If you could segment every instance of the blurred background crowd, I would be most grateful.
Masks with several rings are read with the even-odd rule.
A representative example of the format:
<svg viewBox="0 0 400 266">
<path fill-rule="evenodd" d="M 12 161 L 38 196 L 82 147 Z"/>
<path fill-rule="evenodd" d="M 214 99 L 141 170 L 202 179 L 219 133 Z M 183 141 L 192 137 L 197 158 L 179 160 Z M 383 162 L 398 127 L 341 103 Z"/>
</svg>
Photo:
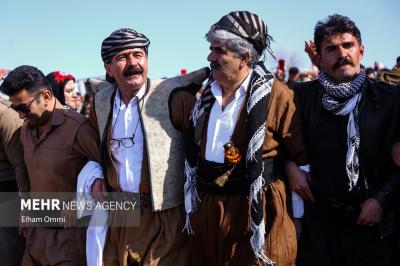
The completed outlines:
<svg viewBox="0 0 400 266">
<path fill-rule="evenodd" d="M 56 96 L 60 102 L 66 106 L 75 110 L 83 114 L 88 118 L 90 108 L 93 98 L 94 93 L 101 88 L 100 84 L 105 80 L 105 76 L 99 76 L 76 79 L 74 75 L 60 71 L 55 71 L 50 73 L 46 76 L 50 83 Z M 287 65 L 284 58 L 277 59 L 277 64 L 274 73 L 277 79 L 287 83 L 289 87 L 293 87 L 294 84 L 298 82 L 305 82 L 317 79 L 319 71 L 317 66 L 313 65 L 308 69 L 302 69 L 296 66 Z M 394 60 L 393 66 L 385 66 L 381 63 L 377 61 L 371 66 L 366 66 L 362 65 L 362 67 L 366 72 L 367 76 L 371 79 L 386 82 L 390 84 L 400 84 L 400 56 L 394 59 Z M 0 68 L 0 84 L 9 71 L 8 69 Z M 185 75 L 188 71 L 185 69 L 181 69 L 180 75 Z M 162 77 L 163 79 L 168 77 Z"/>
</svg>

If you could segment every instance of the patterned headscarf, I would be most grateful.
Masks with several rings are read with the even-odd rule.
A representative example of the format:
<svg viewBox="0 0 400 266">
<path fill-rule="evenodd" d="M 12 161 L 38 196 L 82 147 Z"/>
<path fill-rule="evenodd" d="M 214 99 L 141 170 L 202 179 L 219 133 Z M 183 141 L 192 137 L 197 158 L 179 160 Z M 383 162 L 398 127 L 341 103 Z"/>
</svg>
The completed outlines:
<svg viewBox="0 0 400 266">
<path fill-rule="evenodd" d="M 104 63 L 110 63 L 112 58 L 117 54 L 122 51 L 127 49 L 140 48 L 144 49 L 147 55 L 148 49 L 149 44 L 150 46 L 150 40 L 144 35 L 132 29 L 126 28 L 121 28 L 111 33 L 102 43 L 101 49 L 101 53 L 102 59 Z"/>
<path fill-rule="evenodd" d="M 226 30 L 243 38 L 250 42 L 255 48 L 260 56 L 266 48 L 270 52 L 270 42 L 272 38 L 268 33 L 267 26 L 261 18 L 255 14 L 251 13 L 247 11 L 237 11 L 235 12 L 231 12 L 221 18 L 218 22 L 211 26 L 210 32 L 217 30 Z"/>
<path fill-rule="evenodd" d="M 53 93 L 58 100 L 59 100 L 61 104 L 66 105 L 64 93 L 64 88 L 67 82 L 71 80 L 75 82 L 75 78 L 72 74 L 68 74 L 62 71 L 56 71 L 49 73 L 46 77 L 46 78 L 49 82 L 52 88 L 53 92 Z"/>
</svg>

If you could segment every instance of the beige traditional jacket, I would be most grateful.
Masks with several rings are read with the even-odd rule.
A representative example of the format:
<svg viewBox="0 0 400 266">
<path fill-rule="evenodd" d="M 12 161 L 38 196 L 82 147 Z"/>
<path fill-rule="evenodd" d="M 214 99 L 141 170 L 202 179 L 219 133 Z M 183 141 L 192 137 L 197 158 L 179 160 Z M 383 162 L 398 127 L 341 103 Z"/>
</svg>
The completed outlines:
<svg viewBox="0 0 400 266">
<path fill-rule="evenodd" d="M 15 178 L 15 170 L 18 174 L 20 168 L 24 168 L 23 159 L 22 147 L 18 141 L 19 137 L 19 128 L 23 125 L 23 120 L 19 118 L 19 114 L 10 108 L 11 103 L 7 100 L 0 96 L 0 182 L 14 180 Z"/>
<path fill-rule="evenodd" d="M 184 165 L 184 159 L 185 149 L 182 134 L 173 127 L 170 121 L 168 106 L 168 102 L 169 94 L 174 88 L 187 85 L 194 82 L 201 82 L 207 78 L 207 71 L 202 69 L 184 76 L 180 76 L 165 80 L 148 80 L 150 83 L 149 89 L 146 93 L 143 100 L 143 108 L 140 114 L 143 132 L 145 148 L 141 179 L 140 192 L 151 194 L 154 211 L 159 211 L 175 207 L 183 203 Z M 121 191 L 118 178 L 118 174 L 113 163 L 109 141 L 111 137 L 111 125 L 110 120 L 113 109 L 113 103 L 117 86 L 106 82 L 100 86 L 100 90 L 95 96 L 90 119 L 92 124 L 98 131 L 102 144 L 103 168 L 107 177 L 108 183 L 114 191 Z"/>
</svg>

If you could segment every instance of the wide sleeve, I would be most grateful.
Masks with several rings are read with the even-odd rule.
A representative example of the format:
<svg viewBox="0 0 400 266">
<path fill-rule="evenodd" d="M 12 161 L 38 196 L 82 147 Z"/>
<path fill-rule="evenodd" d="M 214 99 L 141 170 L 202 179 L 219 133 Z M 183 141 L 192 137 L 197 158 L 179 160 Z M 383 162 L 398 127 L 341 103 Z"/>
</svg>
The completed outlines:
<svg viewBox="0 0 400 266">
<path fill-rule="evenodd" d="M 24 160 L 24 156 L 23 147 L 20 141 L 20 133 L 23 122 L 19 117 L 18 113 L 7 107 L 2 113 L 0 120 L 0 129 L 1 143 L 4 149 L 5 154 L 7 159 L 11 165 L 14 169 L 18 187 L 20 191 L 25 192 L 29 191 L 30 188 L 28 175 Z"/>
<path fill-rule="evenodd" d="M 0 132 L 1 142 L 2 146 L 6 149 L 7 145 L 8 146 L 11 139 L 16 130 L 22 126 L 23 122 L 23 120 L 21 120 L 16 112 L 9 108 L 5 108 L 3 112 L 1 112 L 0 119 Z"/>
<path fill-rule="evenodd" d="M 14 169 L 18 188 L 22 192 L 26 192 L 30 191 L 30 184 L 28 172 L 25 164 L 24 157 L 24 153 L 23 146 L 20 140 L 21 128 L 20 126 L 14 133 L 11 137 L 5 150 L 7 158 Z"/>
<path fill-rule="evenodd" d="M 300 110 L 297 106 L 295 101 L 294 92 L 283 83 L 278 81 L 274 81 L 269 107 L 268 118 L 268 128 L 275 134 L 274 139 L 277 141 L 282 143 L 286 154 L 288 155 L 288 159 L 294 161 L 299 165 L 307 164 L 308 162 L 302 123 L 301 118 Z"/>
<path fill-rule="evenodd" d="M 100 142 L 99 135 L 89 122 L 90 121 L 86 121 L 81 124 L 76 135 L 73 146 L 73 149 L 79 153 L 85 156 L 90 160 L 100 163 Z"/>
<path fill-rule="evenodd" d="M 172 125 L 179 131 L 181 131 L 185 135 L 187 135 L 191 128 L 190 115 L 196 102 L 196 98 L 195 93 L 192 93 L 197 89 L 201 87 L 196 85 L 196 88 L 189 88 L 191 89 L 182 88 L 174 90 L 170 95 L 169 100 L 169 114 Z"/>
</svg>

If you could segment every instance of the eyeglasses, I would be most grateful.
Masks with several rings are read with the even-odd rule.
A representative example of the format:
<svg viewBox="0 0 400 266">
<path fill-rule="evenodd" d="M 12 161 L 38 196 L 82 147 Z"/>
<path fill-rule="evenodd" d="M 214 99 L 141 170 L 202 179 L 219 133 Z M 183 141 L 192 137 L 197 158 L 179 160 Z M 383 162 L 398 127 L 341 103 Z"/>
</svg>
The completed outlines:
<svg viewBox="0 0 400 266">
<path fill-rule="evenodd" d="M 132 137 L 126 138 L 122 138 L 110 139 L 110 144 L 111 148 L 115 150 L 116 149 L 120 148 L 121 145 L 126 148 L 130 148 L 134 146 L 135 142 L 134 141 L 135 134 L 133 134 Z"/>
<path fill-rule="evenodd" d="M 25 103 L 17 105 L 11 104 L 10 107 L 15 110 L 15 111 L 20 112 L 24 114 L 29 114 L 31 112 L 30 107 L 30 106 L 37 98 L 41 96 L 42 92 L 38 93 L 29 103 Z"/>
</svg>

